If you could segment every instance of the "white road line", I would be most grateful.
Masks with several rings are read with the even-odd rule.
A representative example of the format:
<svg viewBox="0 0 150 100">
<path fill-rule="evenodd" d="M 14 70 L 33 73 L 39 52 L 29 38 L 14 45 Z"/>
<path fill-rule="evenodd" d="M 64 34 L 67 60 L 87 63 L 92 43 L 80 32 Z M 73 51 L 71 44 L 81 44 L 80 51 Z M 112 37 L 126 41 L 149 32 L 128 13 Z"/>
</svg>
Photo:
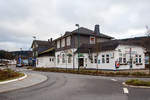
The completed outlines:
<svg viewBox="0 0 150 100">
<path fill-rule="evenodd" d="M 113 81 L 118 81 L 115 79 L 110 79 Z"/>
<path fill-rule="evenodd" d="M 129 92 L 127 88 L 123 88 L 124 93 L 128 94 Z"/>
</svg>

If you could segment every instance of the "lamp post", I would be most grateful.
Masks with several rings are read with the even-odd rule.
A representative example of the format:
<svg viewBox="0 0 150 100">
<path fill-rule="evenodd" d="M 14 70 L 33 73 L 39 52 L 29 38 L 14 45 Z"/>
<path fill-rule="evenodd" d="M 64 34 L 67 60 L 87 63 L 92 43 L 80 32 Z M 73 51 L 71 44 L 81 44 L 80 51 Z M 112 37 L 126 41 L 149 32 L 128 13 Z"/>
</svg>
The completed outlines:
<svg viewBox="0 0 150 100">
<path fill-rule="evenodd" d="M 20 64 L 22 64 L 22 48 L 20 48 Z"/>
<path fill-rule="evenodd" d="M 79 27 L 80 27 L 79 24 L 74 25 L 78 27 L 78 72 L 80 70 L 79 59 L 79 52 L 80 40 Z"/>
</svg>

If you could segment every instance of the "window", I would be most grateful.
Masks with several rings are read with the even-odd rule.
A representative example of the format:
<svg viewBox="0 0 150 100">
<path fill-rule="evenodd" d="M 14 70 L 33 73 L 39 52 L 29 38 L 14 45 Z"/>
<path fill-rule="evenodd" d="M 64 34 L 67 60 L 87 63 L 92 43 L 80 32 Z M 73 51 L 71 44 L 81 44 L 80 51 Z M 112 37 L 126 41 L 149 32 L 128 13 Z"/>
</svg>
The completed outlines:
<svg viewBox="0 0 150 100">
<path fill-rule="evenodd" d="M 65 38 L 61 40 L 61 47 L 65 47 Z"/>
<path fill-rule="evenodd" d="M 52 63 L 54 60 L 54 58 L 52 58 Z"/>
<path fill-rule="evenodd" d="M 57 48 L 60 48 L 60 40 L 58 40 L 57 43 Z"/>
<path fill-rule="evenodd" d="M 85 63 L 87 63 L 87 58 L 85 58 Z"/>
<path fill-rule="evenodd" d="M 120 54 L 118 55 L 122 57 L 122 53 L 118 53 Z"/>
<path fill-rule="evenodd" d="M 63 54 L 62 57 L 62 63 L 65 63 L 65 54 Z"/>
<path fill-rule="evenodd" d="M 138 63 L 142 63 L 142 60 L 141 55 L 136 55 L 135 58 L 136 56 L 135 62 Z"/>
<path fill-rule="evenodd" d="M 137 58 L 135 59 L 136 61 L 134 62 L 138 63 L 138 55 L 134 56 Z"/>
<path fill-rule="evenodd" d="M 106 58 L 106 63 L 109 63 L 109 55 L 107 53 Z"/>
<path fill-rule="evenodd" d="M 38 56 L 38 52 L 36 50 L 36 56 Z"/>
<path fill-rule="evenodd" d="M 122 57 L 119 57 L 119 63 L 122 63 Z"/>
<path fill-rule="evenodd" d="M 51 58 L 49 60 L 51 63 Z"/>
<path fill-rule="evenodd" d="M 39 60 L 37 58 L 37 66 L 39 64 Z"/>
<path fill-rule="evenodd" d="M 90 44 L 95 44 L 95 37 L 90 37 Z"/>
<path fill-rule="evenodd" d="M 139 55 L 139 63 L 142 63 L 141 59 L 141 55 Z"/>
<path fill-rule="evenodd" d="M 94 57 L 94 62 L 97 63 L 97 56 Z"/>
<path fill-rule="evenodd" d="M 71 38 L 72 37 L 67 37 L 67 46 L 70 46 Z"/>
<path fill-rule="evenodd" d="M 123 63 L 126 63 L 126 58 L 123 58 Z"/>
<path fill-rule="evenodd" d="M 91 58 L 91 63 L 93 63 L 93 58 Z"/>
<path fill-rule="evenodd" d="M 126 54 L 123 54 L 123 63 L 126 64 Z"/>
<path fill-rule="evenodd" d="M 71 63 L 71 56 L 68 56 L 68 63 Z"/>
<path fill-rule="evenodd" d="M 102 55 L 102 63 L 105 63 L 105 55 Z"/>
<path fill-rule="evenodd" d="M 59 55 L 57 55 L 57 63 L 59 63 L 60 62 Z"/>
</svg>

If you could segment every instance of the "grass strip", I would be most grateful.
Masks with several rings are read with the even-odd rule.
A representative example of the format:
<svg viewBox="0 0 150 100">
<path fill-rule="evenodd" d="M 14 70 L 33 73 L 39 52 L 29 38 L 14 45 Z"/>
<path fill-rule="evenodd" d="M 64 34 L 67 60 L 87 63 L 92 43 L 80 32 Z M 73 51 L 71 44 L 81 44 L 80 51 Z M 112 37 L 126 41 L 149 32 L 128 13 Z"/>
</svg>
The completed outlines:
<svg viewBox="0 0 150 100">
<path fill-rule="evenodd" d="M 14 79 L 24 76 L 24 74 L 19 72 L 16 72 L 10 69 L 3 69 L 5 70 L 0 70 L 0 82 Z"/>
<path fill-rule="evenodd" d="M 150 77 L 150 75 L 143 72 L 128 72 L 114 71 L 107 71 L 97 70 L 99 71 L 95 70 L 85 69 L 80 69 L 80 71 L 79 71 L 76 69 L 71 69 L 57 68 L 47 68 L 40 67 L 36 68 L 33 68 L 34 71 L 38 71 L 49 72 L 58 72 L 69 73 L 76 74 L 91 75 L 96 75 L 111 76 L 116 76 L 129 77 L 127 76 L 131 77 L 133 76 L 136 77 Z"/>
<path fill-rule="evenodd" d="M 131 79 L 129 81 L 128 79 L 125 83 L 128 85 L 139 86 L 150 86 L 150 81 L 146 81 L 135 79 Z"/>
</svg>

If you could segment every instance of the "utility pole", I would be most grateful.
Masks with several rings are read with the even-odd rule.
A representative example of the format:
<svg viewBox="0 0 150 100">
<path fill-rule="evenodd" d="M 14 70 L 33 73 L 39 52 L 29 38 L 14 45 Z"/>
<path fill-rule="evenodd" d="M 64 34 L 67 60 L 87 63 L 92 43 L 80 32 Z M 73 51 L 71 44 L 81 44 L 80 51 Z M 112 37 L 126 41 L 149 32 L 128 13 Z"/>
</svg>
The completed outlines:
<svg viewBox="0 0 150 100">
<path fill-rule="evenodd" d="M 79 24 L 74 25 L 78 27 L 78 73 L 80 69 L 79 60 L 79 53 L 80 55 L 79 51 L 80 52 L 79 48 L 80 44 L 80 40 L 79 27 L 80 27 Z"/>
<path fill-rule="evenodd" d="M 130 48 L 130 69 L 132 69 L 132 55 L 131 57 L 132 53 L 132 48 Z"/>
<path fill-rule="evenodd" d="M 97 62 L 96 63 L 97 73 L 98 75 L 98 41 L 96 40 L 98 40 L 97 36 L 95 36 L 95 40 L 96 48 L 96 58 Z"/>
<path fill-rule="evenodd" d="M 150 35 L 150 30 L 148 26 L 146 24 L 147 33 L 146 31 L 147 35 L 147 41 L 149 41 Z M 147 49 L 148 56 L 149 60 L 148 58 L 149 62 L 148 60 L 149 64 L 148 62 L 149 72 L 149 76 L 150 74 L 150 50 Z"/>
</svg>

